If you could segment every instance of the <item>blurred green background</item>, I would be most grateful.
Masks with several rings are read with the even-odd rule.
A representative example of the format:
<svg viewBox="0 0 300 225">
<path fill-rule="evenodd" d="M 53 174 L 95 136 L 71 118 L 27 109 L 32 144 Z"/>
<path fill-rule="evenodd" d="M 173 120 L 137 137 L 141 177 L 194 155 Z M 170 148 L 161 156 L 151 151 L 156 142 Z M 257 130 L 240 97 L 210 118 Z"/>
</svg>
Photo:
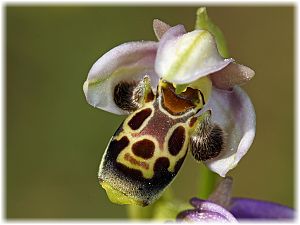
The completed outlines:
<svg viewBox="0 0 300 225">
<path fill-rule="evenodd" d="M 80 5 L 74 6 L 30 6 L 6 5 L 6 89 L 7 93 L 6 174 L 6 218 L 126 218 L 126 207 L 113 204 L 108 200 L 104 190 L 99 187 L 97 180 L 97 173 L 100 159 L 111 136 L 124 118 L 94 108 L 87 104 L 82 89 L 82 85 L 92 64 L 103 54 L 118 44 L 135 40 L 156 40 L 152 28 L 152 19 L 158 18 L 172 25 L 184 24 L 189 31 L 194 27 L 196 10 L 199 6 L 158 7 L 108 6 L 103 5 L 89 6 Z M 233 195 L 274 201 L 293 207 L 295 202 L 294 185 L 294 78 L 294 14 L 296 9 L 292 6 L 268 7 L 242 6 L 238 7 L 233 5 L 224 7 L 208 6 L 208 13 L 215 23 L 222 28 L 228 43 L 231 56 L 241 63 L 249 66 L 257 72 L 255 78 L 243 87 L 252 99 L 257 115 L 257 131 L 255 140 L 250 150 L 235 169 L 228 174 L 234 177 Z M 185 201 L 198 193 L 196 181 L 199 176 L 199 166 L 189 155 L 172 186 L 177 196 Z"/>
</svg>

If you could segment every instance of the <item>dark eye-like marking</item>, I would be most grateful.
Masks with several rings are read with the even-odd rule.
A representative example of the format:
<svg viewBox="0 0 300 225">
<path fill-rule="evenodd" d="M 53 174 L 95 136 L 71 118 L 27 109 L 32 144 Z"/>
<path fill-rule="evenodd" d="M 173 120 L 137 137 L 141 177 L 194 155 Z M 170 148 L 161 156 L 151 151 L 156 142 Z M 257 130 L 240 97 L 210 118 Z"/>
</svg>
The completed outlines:
<svg viewBox="0 0 300 225">
<path fill-rule="evenodd" d="M 224 135 L 223 131 L 218 125 L 212 124 L 207 124 L 209 125 L 202 126 L 202 130 L 196 135 L 192 135 L 190 139 L 190 146 L 191 152 L 194 158 L 199 161 L 204 161 L 217 157 L 220 153 L 224 147 Z"/>
<path fill-rule="evenodd" d="M 168 149 L 171 155 L 175 156 L 179 153 L 183 146 L 185 141 L 185 128 L 182 126 L 178 126 L 173 132 L 168 141 Z"/>
<path fill-rule="evenodd" d="M 136 91 L 136 86 L 137 88 L 138 84 L 136 81 L 128 82 L 124 82 L 124 81 L 117 84 L 114 89 L 114 101 L 118 107 L 119 107 L 124 110 L 129 111 L 134 111 L 138 109 L 140 105 L 139 104 L 139 100 L 141 97 L 142 93 L 138 91 Z"/>
<path fill-rule="evenodd" d="M 128 123 L 129 127 L 133 130 L 136 130 L 140 128 L 143 123 L 151 114 L 152 110 L 149 108 L 147 108 L 143 110 L 138 112 L 132 117 Z"/>
<path fill-rule="evenodd" d="M 153 142 L 150 140 L 144 139 L 137 142 L 132 145 L 132 151 L 135 155 L 144 159 L 149 159 L 153 156 L 155 148 L 155 146 Z"/>
<path fill-rule="evenodd" d="M 168 158 L 166 157 L 162 157 L 158 158 L 155 162 L 154 167 L 154 171 L 156 174 L 160 174 L 159 173 L 167 170 L 170 164 L 170 162 Z"/>
</svg>

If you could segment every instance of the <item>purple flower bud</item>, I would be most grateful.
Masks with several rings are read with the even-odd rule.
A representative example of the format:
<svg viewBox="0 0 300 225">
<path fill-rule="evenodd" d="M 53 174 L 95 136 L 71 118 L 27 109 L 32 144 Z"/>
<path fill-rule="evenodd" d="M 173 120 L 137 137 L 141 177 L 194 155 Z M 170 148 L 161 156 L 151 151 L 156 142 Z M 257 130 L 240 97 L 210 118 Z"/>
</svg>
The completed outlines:
<svg viewBox="0 0 300 225">
<path fill-rule="evenodd" d="M 243 219 L 292 219 L 295 217 L 294 212 L 294 210 L 286 206 L 281 205 L 281 204 L 264 201 L 244 198 L 232 198 L 230 207 L 230 211 L 236 218 Z"/>
<path fill-rule="evenodd" d="M 203 221 L 208 222 L 212 221 L 219 222 L 234 222 L 238 220 L 247 219 L 273 220 L 282 219 L 293 219 L 295 216 L 294 210 L 288 207 L 275 203 L 265 201 L 243 198 L 232 198 L 228 209 L 209 201 L 196 198 L 192 198 L 190 202 L 195 208 L 195 209 L 183 211 L 176 217 L 180 221 L 188 221 L 199 222 Z"/>
<path fill-rule="evenodd" d="M 187 221 L 192 221 L 199 222 L 197 221 L 212 222 L 212 221 L 219 222 L 237 222 L 237 221 L 233 215 L 228 211 L 224 208 L 216 204 L 209 201 L 201 200 L 202 199 L 193 198 L 192 200 L 191 198 L 191 203 L 197 208 L 193 210 L 188 210 L 184 211 L 178 215 L 177 219 Z"/>
</svg>

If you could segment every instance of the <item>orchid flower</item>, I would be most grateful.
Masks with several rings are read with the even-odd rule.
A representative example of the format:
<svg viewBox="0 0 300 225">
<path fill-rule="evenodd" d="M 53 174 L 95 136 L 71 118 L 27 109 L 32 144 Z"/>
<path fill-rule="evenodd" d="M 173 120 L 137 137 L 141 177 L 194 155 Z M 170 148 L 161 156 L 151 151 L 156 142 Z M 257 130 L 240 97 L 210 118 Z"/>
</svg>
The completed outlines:
<svg viewBox="0 0 300 225">
<path fill-rule="evenodd" d="M 211 195 L 208 200 L 204 200 L 196 198 L 191 198 L 190 203 L 196 208 L 183 211 L 177 215 L 177 221 L 202 222 L 237 222 L 241 220 L 259 220 L 279 220 L 277 219 L 285 220 L 289 220 L 294 219 L 295 215 L 294 210 L 286 206 L 276 203 L 265 201 L 246 198 L 231 198 L 232 179 L 230 177 L 226 177 L 226 178 L 222 180 L 217 188 Z"/>
<path fill-rule="evenodd" d="M 243 65 L 236 63 L 233 58 L 223 58 L 218 50 L 215 38 L 209 31 L 202 29 L 187 32 L 183 25 L 170 26 L 159 20 L 154 20 L 153 25 L 154 31 L 159 41 L 141 41 L 122 44 L 112 49 L 97 60 L 90 70 L 83 88 L 88 103 L 97 108 L 116 114 L 128 116 L 113 136 L 103 156 L 100 166 L 98 177 L 101 184 L 112 201 L 122 204 L 135 204 L 145 206 L 156 200 L 175 177 L 185 158 L 188 148 L 196 160 L 201 161 L 212 171 L 224 177 L 229 170 L 233 169 L 247 152 L 254 138 L 255 132 L 255 114 L 253 106 L 248 96 L 239 86 L 251 79 L 254 75 L 254 71 Z"/>
</svg>

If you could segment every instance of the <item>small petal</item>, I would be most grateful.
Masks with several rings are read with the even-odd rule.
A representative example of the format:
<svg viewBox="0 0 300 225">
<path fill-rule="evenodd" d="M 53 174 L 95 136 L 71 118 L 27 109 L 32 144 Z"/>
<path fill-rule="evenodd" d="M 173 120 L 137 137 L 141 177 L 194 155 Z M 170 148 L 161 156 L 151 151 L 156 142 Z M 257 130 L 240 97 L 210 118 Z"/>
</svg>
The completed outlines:
<svg viewBox="0 0 300 225">
<path fill-rule="evenodd" d="M 246 66 L 235 63 L 230 63 L 228 66 L 221 70 L 211 74 L 210 73 L 210 77 L 215 87 L 222 89 L 228 89 L 234 86 L 235 85 L 242 85 L 252 79 L 255 74 L 253 70 Z"/>
<path fill-rule="evenodd" d="M 231 213 L 224 208 L 218 205 L 211 202 L 195 198 L 192 198 L 190 202 L 197 208 L 193 210 L 187 210 L 180 213 L 177 217 L 177 219 L 185 221 L 200 222 L 237 222 L 237 221 Z"/>
<path fill-rule="evenodd" d="M 97 60 L 88 73 L 88 77 L 83 86 L 83 89 L 88 103 L 95 107 L 117 114 L 128 114 L 128 112 L 123 110 L 116 105 L 114 101 L 114 88 L 118 83 L 126 81 L 126 82 L 139 81 L 146 75 L 149 75 L 151 79 L 151 84 L 154 90 L 155 90 L 158 83 L 158 77 L 154 71 L 154 65 L 157 48 L 157 43 L 149 41 L 145 42 L 131 42 L 120 45 L 112 49 Z"/>
<path fill-rule="evenodd" d="M 255 135 L 256 118 L 253 106 L 247 94 L 240 88 L 236 86 L 231 91 L 221 90 L 213 87 L 211 96 L 206 106 L 198 113 L 200 114 L 207 110 L 211 110 L 212 114 L 211 118 L 212 122 L 220 126 L 225 134 L 225 145 L 223 151 L 215 158 L 205 161 L 206 166 L 224 178 L 227 172 L 235 167 L 242 157 L 246 154 L 252 143 Z"/>
<path fill-rule="evenodd" d="M 241 219 L 291 219 L 295 218 L 295 211 L 292 209 L 286 206 L 281 205 L 277 203 L 274 203 L 265 201 L 243 198 L 233 198 L 231 202 L 231 206 L 230 211 L 236 218 Z"/>
<path fill-rule="evenodd" d="M 171 26 L 165 23 L 164 22 L 157 19 L 154 19 L 153 22 L 153 26 L 154 32 L 158 40 L 160 40 L 163 35 L 167 30 L 171 28 Z"/>
<path fill-rule="evenodd" d="M 197 30 L 187 33 L 182 25 L 177 25 L 177 26 L 170 28 L 163 36 L 160 42 L 155 63 L 155 69 L 159 76 L 170 82 L 177 84 L 183 84 L 190 83 L 202 77 L 220 70 L 227 66 L 231 62 L 235 60 L 231 59 L 223 59 L 218 52 L 214 38 L 208 31 L 202 30 Z"/>
</svg>

